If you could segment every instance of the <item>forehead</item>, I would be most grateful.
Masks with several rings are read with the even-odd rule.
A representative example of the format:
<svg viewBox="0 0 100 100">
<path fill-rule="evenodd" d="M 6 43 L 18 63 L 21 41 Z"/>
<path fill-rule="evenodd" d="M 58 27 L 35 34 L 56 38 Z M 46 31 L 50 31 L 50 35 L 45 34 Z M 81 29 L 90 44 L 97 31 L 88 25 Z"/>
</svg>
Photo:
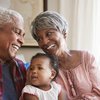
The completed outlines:
<svg viewBox="0 0 100 100">
<path fill-rule="evenodd" d="M 38 35 L 36 36 L 40 36 L 45 35 L 49 32 L 60 32 L 56 29 L 52 28 L 44 28 L 46 29 L 37 30 L 36 34 Z"/>
<path fill-rule="evenodd" d="M 42 64 L 40 65 L 45 64 L 49 64 L 50 63 L 50 59 L 48 57 L 42 56 L 40 57 L 39 57 L 32 59 L 32 62 L 30 63 L 35 64 Z"/>
<path fill-rule="evenodd" d="M 14 20 L 13 24 L 14 26 L 24 31 L 24 21 L 22 19 L 18 18 L 14 18 L 13 22 Z"/>
</svg>

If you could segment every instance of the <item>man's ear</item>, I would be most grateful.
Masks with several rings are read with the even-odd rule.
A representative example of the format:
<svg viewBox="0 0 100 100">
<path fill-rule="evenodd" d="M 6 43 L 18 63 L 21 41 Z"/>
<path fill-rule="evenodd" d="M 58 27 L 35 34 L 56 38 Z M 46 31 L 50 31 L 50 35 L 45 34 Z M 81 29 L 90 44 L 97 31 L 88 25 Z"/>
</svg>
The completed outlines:
<svg viewBox="0 0 100 100">
<path fill-rule="evenodd" d="M 50 79 L 52 80 L 56 75 L 56 71 L 53 69 L 51 69 L 51 75 Z"/>
</svg>

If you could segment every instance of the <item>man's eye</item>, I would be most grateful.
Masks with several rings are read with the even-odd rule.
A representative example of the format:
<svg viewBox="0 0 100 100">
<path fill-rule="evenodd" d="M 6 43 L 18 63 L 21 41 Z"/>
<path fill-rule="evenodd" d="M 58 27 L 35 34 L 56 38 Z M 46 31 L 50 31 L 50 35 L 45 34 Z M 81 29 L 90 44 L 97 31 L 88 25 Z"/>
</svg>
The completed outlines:
<svg viewBox="0 0 100 100">
<path fill-rule="evenodd" d="M 21 30 L 17 28 L 14 28 L 13 31 L 14 32 L 18 35 L 22 34 L 21 33 Z"/>
<path fill-rule="evenodd" d="M 20 29 L 16 29 L 15 32 L 16 33 L 20 35 L 21 31 Z"/>
</svg>

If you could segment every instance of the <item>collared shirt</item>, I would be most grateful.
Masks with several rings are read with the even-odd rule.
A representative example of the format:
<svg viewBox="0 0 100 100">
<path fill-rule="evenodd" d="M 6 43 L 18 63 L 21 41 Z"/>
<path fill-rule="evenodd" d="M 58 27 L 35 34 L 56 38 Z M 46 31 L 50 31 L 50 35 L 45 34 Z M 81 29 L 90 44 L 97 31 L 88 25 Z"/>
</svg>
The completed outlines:
<svg viewBox="0 0 100 100">
<path fill-rule="evenodd" d="M 13 83 L 12 76 L 10 72 L 10 65 L 6 64 L 3 64 L 2 68 L 2 72 L 3 82 L 4 87 L 3 90 L 4 88 L 3 96 L 3 100 L 18 100 L 17 93 L 16 92 L 15 85 Z M 10 93 L 9 91 L 10 89 Z"/>
<path fill-rule="evenodd" d="M 14 59 L 13 64 L 12 62 L 7 64 L 11 65 L 9 66 L 11 67 L 10 70 L 12 78 L 12 80 L 15 86 L 15 88 L 18 98 L 20 97 L 21 93 L 22 90 L 25 85 L 26 77 L 26 70 L 24 66 L 23 62 L 17 59 Z M 2 64 L 0 64 L 0 100 L 2 100 L 3 95 L 4 91 L 4 84 L 3 86 L 4 82 L 3 84 L 2 70 Z M 9 91 L 10 93 L 10 90 Z"/>
</svg>

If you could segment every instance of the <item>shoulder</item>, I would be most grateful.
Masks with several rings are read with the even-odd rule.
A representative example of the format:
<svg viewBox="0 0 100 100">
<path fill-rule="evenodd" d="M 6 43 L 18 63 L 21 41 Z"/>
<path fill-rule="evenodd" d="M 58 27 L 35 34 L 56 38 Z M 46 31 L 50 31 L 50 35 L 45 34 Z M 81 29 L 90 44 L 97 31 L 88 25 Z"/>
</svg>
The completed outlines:
<svg viewBox="0 0 100 100">
<path fill-rule="evenodd" d="M 73 66 L 77 66 L 83 63 L 85 64 L 85 61 L 87 64 L 87 62 L 95 60 L 94 59 L 94 57 L 90 52 L 86 51 L 82 50 L 84 51 L 80 50 L 71 50 L 69 51 L 71 56 L 70 57 L 71 63 Z"/>
<path fill-rule="evenodd" d="M 79 63 L 89 64 L 87 65 L 91 64 L 96 61 L 94 56 L 91 52 L 87 51 L 77 50 L 71 50 L 70 52 L 72 56 L 73 59 L 74 57 L 74 61 L 78 62 L 79 61 L 81 62 Z"/>
<path fill-rule="evenodd" d="M 84 59 L 89 58 L 94 58 L 94 55 L 88 51 L 76 50 L 70 50 L 70 54 L 74 57 L 72 58 L 79 59 L 83 59 L 86 58 Z"/>
<path fill-rule="evenodd" d="M 80 55 L 87 53 L 87 51 L 79 50 L 71 50 L 69 51 L 71 54 Z"/>
<path fill-rule="evenodd" d="M 58 91 L 59 94 L 61 90 L 61 85 L 57 83 L 54 81 L 52 83 L 51 81 L 51 86 L 57 91 Z"/>
<path fill-rule="evenodd" d="M 35 87 L 30 85 L 27 85 L 23 88 L 22 93 L 26 93 L 33 94 L 35 93 L 36 89 Z"/>
<path fill-rule="evenodd" d="M 52 85 L 55 87 L 60 87 L 62 86 L 54 81 L 52 81 L 51 84 Z"/>
<path fill-rule="evenodd" d="M 21 60 L 17 58 L 13 59 L 16 60 L 14 61 L 21 65 L 24 65 L 24 62 Z"/>
<path fill-rule="evenodd" d="M 23 88 L 22 93 L 20 98 L 30 98 L 33 100 L 33 96 L 35 96 L 34 99 L 39 97 L 38 96 L 39 93 L 37 92 L 35 87 L 30 85 L 27 85 Z M 24 99 L 20 99 L 22 100 Z M 38 100 L 37 98 L 36 100 Z M 26 96 L 27 97 L 25 97 L 25 96 Z M 27 99 L 27 100 L 28 100 L 29 99 Z"/>
<path fill-rule="evenodd" d="M 19 59 L 15 58 L 15 62 L 18 67 L 23 71 L 26 71 L 26 69 L 23 61 Z"/>
<path fill-rule="evenodd" d="M 26 80 L 26 69 L 24 65 L 23 61 L 22 61 L 19 59 L 16 58 L 14 59 L 17 67 L 20 72 L 21 70 L 21 72 Z"/>
<path fill-rule="evenodd" d="M 84 56 L 93 56 L 93 54 L 88 51 L 82 50 L 70 50 L 70 53 L 74 55 L 81 56 L 79 57 Z"/>
</svg>

